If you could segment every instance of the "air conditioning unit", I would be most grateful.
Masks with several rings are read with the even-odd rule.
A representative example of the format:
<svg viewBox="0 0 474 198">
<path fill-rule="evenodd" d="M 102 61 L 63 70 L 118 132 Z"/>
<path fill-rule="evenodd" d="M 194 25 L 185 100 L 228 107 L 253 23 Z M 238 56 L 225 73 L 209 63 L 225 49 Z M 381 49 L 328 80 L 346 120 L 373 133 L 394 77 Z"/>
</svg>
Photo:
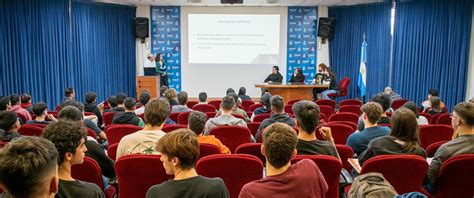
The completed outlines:
<svg viewBox="0 0 474 198">
<path fill-rule="evenodd" d="M 221 4 L 243 4 L 243 0 L 221 0 Z"/>
<path fill-rule="evenodd" d="M 187 0 L 188 3 L 200 3 L 203 1 L 199 0 Z"/>
<path fill-rule="evenodd" d="M 267 3 L 271 4 L 275 3 L 279 3 L 281 1 L 279 0 L 266 0 Z"/>
</svg>

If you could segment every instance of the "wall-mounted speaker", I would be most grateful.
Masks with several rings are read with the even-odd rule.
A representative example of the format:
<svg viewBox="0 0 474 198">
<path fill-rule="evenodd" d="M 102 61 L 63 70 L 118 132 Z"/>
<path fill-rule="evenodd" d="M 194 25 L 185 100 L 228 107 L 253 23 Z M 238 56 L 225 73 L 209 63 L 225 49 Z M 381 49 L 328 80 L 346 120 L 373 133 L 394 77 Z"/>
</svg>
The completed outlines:
<svg viewBox="0 0 474 198">
<path fill-rule="evenodd" d="M 144 39 L 149 37 L 149 19 L 145 17 L 138 17 L 134 19 L 134 22 L 135 36 L 138 38 Z"/>
<path fill-rule="evenodd" d="M 318 31 L 318 35 L 319 37 L 331 39 L 333 37 L 335 29 L 335 19 L 333 18 L 325 17 L 321 17 L 320 19 L 319 17 Z"/>
</svg>

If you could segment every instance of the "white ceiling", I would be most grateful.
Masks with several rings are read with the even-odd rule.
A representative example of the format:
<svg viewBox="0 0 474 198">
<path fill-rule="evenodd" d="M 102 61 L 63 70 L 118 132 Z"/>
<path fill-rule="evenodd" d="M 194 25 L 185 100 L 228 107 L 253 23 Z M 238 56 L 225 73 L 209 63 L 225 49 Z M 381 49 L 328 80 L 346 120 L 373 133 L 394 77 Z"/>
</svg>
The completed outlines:
<svg viewBox="0 0 474 198">
<path fill-rule="evenodd" d="M 226 4 L 221 4 L 221 0 L 100 0 L 98 1 L 109 3 L 113 3 L 139 5 L 169 6 L 323 6 L 334 6 L 351 5 L 364 4 L 371 3 L 382 2 L 385 0 L 243 0 L 244 4 L 236 4 L 232 5 Z"/>
</svg>

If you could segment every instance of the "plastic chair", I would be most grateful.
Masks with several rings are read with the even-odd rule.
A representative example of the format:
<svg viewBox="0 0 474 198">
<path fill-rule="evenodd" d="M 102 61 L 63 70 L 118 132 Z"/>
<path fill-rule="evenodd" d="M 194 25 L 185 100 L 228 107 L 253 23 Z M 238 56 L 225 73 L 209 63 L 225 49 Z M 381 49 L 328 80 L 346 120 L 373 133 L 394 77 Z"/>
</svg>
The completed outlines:
<svg viewBox="0 0 474 198">
<path fill-rule="evenodd" d="M 97 162 L 93 159 L 89 157 L 84 157 L 84 160 L 82 164 L 77 164 L 72 166 L 71 170 L 71 174 L 74 179 L 76 179 L 96 184 L 105 194 L 107 198 L 113 198 L 116 192 L 116 190 L 114 186 L 110 186 L 107 190 L 104 190 L 104 186 L 101 169 Z"/>
<path fill-rule="evenodd" d="M 169 118 L 175 122 L 176 123 L 178 123 L 178 117 L 181 112 L 172 112 L 174 113 L 170 113 Z"/>
<path fill-rule="evenodd" d="M 118 144 L 120 143 L 117 143 L 109 145 L 109 147 L 107 149 L 107 156 L 111 159 L 115 161 L 116 161 L 116 155 L 118 147 Z"/>
<path fill-rule="evenodd" d="M 196 105 L 197 103 L 198 105 L 198 101 L 188 101 L 186 105 L 187 105 L 188 108 L 192 109 L 192 107 Z"/>
<path fill-rule="evenodd" d="M 316 135 L 318 139 L 322 140 L 324 139 L 320 133 L 319 134 L 319 129 L 322 127 L 327 127 L 331 128 L 332 135 L 336 144 L 346 144 L 348 137 L 355 131 L 350 126 L 343 124 L 339 124 L 327 123 L 329 124 L 322 125 L 316 128 Z"/>
<path fill-rule="evenodd" d="M 316 103 L 317 104 L 320 106 L 322 105 L 329 106 L 334 110 L 336 106 L 336 102 L 334 100 L 324 99 L 319 99 L 321 100 L 317 100 Z"/>
<path fill-rule="evenodd" d="M 448 113 L 444 113 L 440 115 L 439 114 L 437 121 L 436 119 L 436 124 L 438 124 L 439 126 L 439 124 L 451 126 L 451 118 L 449 114 Z"/>
<path fill-rule="evenodd" d="M 18 131 L 21 135 L 28 136 L 41 136 L 43 132 L 43 128 L 42 128 L 35 126 L 27 124 L 22 126 L 18 129 Z"/>
<path fill-rule="evenodd" d="M 342 79 L 341 79 L 339 83 L 339 91 L 335 93 L 328 94 L 329 97 L 333 98 L 337 97 L 341 97 L 346 96 L 348 92 L 348 88 L 350 84 L 351 81 L 350 78 L 346 77 Z"/>
<path fill-rule="evenodd" d="M 353 113 L 359 115 L 361 114 L 361 109 L 360 111 L 361 106 L 355 105 L 346 105 L 339 108 L 339 113 L 346 112 Z"/>
<path fill-rule="evenodd" d="M 247 127 L 250 131 L 253 136 L 255 136 L 255 135 L 258 131 L 258 129 L 261 124 L 261 122 L 250 122 L 252 123 L 247 123 Z"/>
<path fill-rule="evenodd" d="M 219 109 L 220 108 L 221 100 L 212 100 L 208 102 L 208 104 L 213 106 L 216 108 L 214 109 Z"/>
<path fill-rule="evenodd" d="M 255 104 L 250 106 L 248 111 L 250 111 L 254 112 L 255 110 L 256 109 L 260 107 L 264 107 L 263 106 L 262 104 Z"/>
<path fill-rule="evenodd" d="M 115 114 L 114 112 L 107 112 L 103 113 L 103 121 L 106 127 L 107 126 L 112 124 L 112 122 L 113 118 Z"/>
<path fill-rule="evenodd" d="M 326 191 L 326 197 L 331 198 L 338 198 L 339 196 L 339 182 L 340 174 L 342 169 L 342 165 L 340 161 L 336 158 L 332 156 L 320 155 L 298 155 L 293 159 L 291 161 L 292 165 L 293 164 L 303 159 L 310 159 L 315 162 L 318 167 L 323 175 L 329 188 L 327 193 Z"/>
<path fill-rule="evenodd" d="M 106 133 L 109 145 L 116 143 L 119 143 L 121 139 L 125 136 L 133 133 L 137 131 L 142 130 L 142 128 L 134 125 L 124 124 L 114 124 L 107 127 L 106 126 L 105 133 Z"/>
<path fill-rule="evenodd" d="M 326 117 L 325 121 L 328 121 L 329 117 L 334 114 L 334 108 L 330 106 L 326 105 L 321 105 L 319 106 L 320 110 L 320 113 L 325 115 Z"/>
<path fill-rule="evenodd" d="M 221 153 L 219 147 L 216 146 L 216 145 L 204 143 L 200 143 L 199 146 L 200 153 L 199 158 L 200 160 L 203 157 L 211 155 L 219 154 Z"/>
<path fill-rule="evenodd" d="M 213 105 L 207 104 L 198 104 L 194 106 L 193 107 L 192 109 L 196 111 L 200 111 L 204 113 L 209 112 L 216 112 L 217 107 L 216 109 Z"/>
<path fill-rule="evenodd" d="M 120 198 L 130 198 L 145 197 L 148 190 L 151 186 L 158 184 L 173 178 L 173 175 L 167 175 L 160 159 L 160 155 L 150 155 L 134 154 L 120 157 L 115 164 L 115 169 L 120 189 L 118 194 Z"/>
<path fill-rule="evenodd" d="M 354 123 L 357 124 L 359 117 L 358 115 L 353 113 L 343 112 L 344 113 L 339 113 L 331 115 L 328 120 L 331 121 L 349 121 Z"/>
<path fill-rule="evenodd" d="M 255 102 L 251 100 L 243 100 L 242 103 L 243 110 L 248 111 L 250 107 L 250 106 L 255 104 Z"/>
<path fill-rule="evenodd" d="M 188 124 L 188 120 L 189 114 L 192 112 L 190 111 L 186 112 L 184 112 L 180 113 L 178 117 L 178 122 L 176 122 L 180 125 L 186 125 Z"/>
<path fill-rule="evenodd" d="M 440 146 L 444 144 L 449 141 L 445 140 L 447 141 L 441 141 L 433 143 L 428 146 L 426 150 L 427 156 L 428 158 L 433 157 L 436 152 Z"/>
<path fill-rule="evenodd" d="M 330 121 L 332 122 L 328 122 L 328 124 L 343 124 L 349 126 L 353 129 L 354 133 L 357 129 L 357 124 L 354 123 L 349 121 Z"/>
<path fill-rule="evenodd" d="M 391 105 L 391 107 L 394 111 L 401 107 L 407 102 L 408 102 L 408 100 L 402 99 L 394 101 Z"/>
<path fill-rule="evenodd" d="M 201 158 L 197 163 L 196 170 L 198 174 L 207 177 L 217 177 L 222 178 L 228 190 L 231 197 L 238 197 L 241 189 L 244 185 L 252 181 L 262 179 L 263 167 L 262 162 L 257 157 L 249 155 L 243 154 L 235 154 L 231 155 L 225 154 L 218 154 Z M 238 171 L 238 174 L 235 172 Z"/>
<path fill-rule="evenodd" d="M 372 172 L 378 172 L 382 174 L 389 182 L 395 189 L 399 194 L 403 194 L 409 192 L 420 191 L 422 188 L 422 183 L 428 169 L 428 165 L 426 161 L 423 157 L 415 155 L 380 155 L 369 159 L 362 165 L 361 174 Z"/>
<path fill-rule="evenodd" d="M 448 197 L 474 197 L 474 189 L 472 185 L 472 178 L 474 178 L 474 154 L 461 154 L 448 159 L 442 165 L 440 169 L 439 175 L 436 181 L 435 186 L 435 191 L 433 195 L 437 198 Z"/>
<path fill-rule="evenodd" d="M 164 125 L 162 129 L 161 130 L 166 133 L 179 129 L 183 128 L 187 128 L 187 125 Z"/>
<path fill-rule="evenodd" d="M 339 104 L 340 107 L 347 105 L 351 105 L 362 106 L 362 102 L 360 100 L 354 99 L 344 99 L 346 100 L 342 100 Z"/>
<path fill-rule="evenodd" d="M 246 154 L 255 156 L 259 158 L 264 166 L 266 165 L 266 160 L 265 156 L 261 153 L 261 147 L 262 143 L 245 143 L 238 146 L 235 153 L 238 154 Z"/>
<path fill-rule="evenodd" d="M 336 144 L 336 149 L 341 159 L 343 168 L 349 171 L 352 167 L 348 161 L 348 158 L 352 158 L 354 157 L 354 153 L 353 149 L 349 146 L 341 144 Z"/>
<path fill-rule="evenodd" d="M 222 142 L 222 144 L 226 145 L 232 153 L 234 153 L 236 148 L 240 145 L 245 143 L 249 143 L 251 134 L 249 129 L 245 127 L 237 126 L 220 126 L 218 127 L 212 128 L 209 133 L 209 135 L 213 135 L 217 138 Z"/>
<path fill-rule="evenodd" d="M 443 141 L 448 141 L 452 139 L 453 133 L 453 128 L 450 127 L 445 125 L 421 125 L 420 128 L 420 135 L 419 133 L 420 141 L 420 146 L 425 149 L 430 145 L 436 142 Z"/>
<path fill-rule="evenodd" d="M 272 113 L 268 113 L 264 114 L 259 114 L 254 116 L 253 122 L 261 122 L 266 119 L 269 118 L 270 118 L 271 114 Z"/>
</svg>

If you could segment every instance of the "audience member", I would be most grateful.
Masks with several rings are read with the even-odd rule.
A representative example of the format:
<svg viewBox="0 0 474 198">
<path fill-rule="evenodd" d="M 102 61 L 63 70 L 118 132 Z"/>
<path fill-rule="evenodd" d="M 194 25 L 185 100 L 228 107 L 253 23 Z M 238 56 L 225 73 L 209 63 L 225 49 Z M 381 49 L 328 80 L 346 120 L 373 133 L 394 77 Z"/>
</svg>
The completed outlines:
<svg viewBox="0 0 474 198">
<path fill-rule="evenodd" d="M 230 153 L 230 152 L 229 148 L 222 144 L 222 142 L 213 135 L 209 135 L 205 136 L 201 133 L 203 133 L 205 124 L 207 119 L 206 115 L 202 112 L 196 111 L 192 111 L 194 112 L 191 112 L 188 118 L 188 128 L 195 133 L 196 133 L 198 142 L 201 144 L 203 143 L 215 145 L 216 146 L 220 149 L 221 153 L 226 154 Z"/>
<path fill-rule="evenodd" d="M 207 104 L 207 93 L 205 92 L 200 92 L 198 96 L 199 100 L 199 103 L 197 104 Z"/>
<path fill-rule="evenodd" d="M 170 88 L 167 86 L 161 86 L 160 89 L 160 97 L 164 97 L 164 93 Z"/>
<path fill-rule="evenodd" d="M 440 168 L 443 163 L 450 158 L 462 154 L 474 154 L 474 104 L 466 102 L 462 102 L 455 106 L 451 117 L 452 121 L 451 123 L 454 130 L 454 139 L 442 145 L 436 152 L 431 162 L 427 175 L 424 182 L 429 184 L 428 187 L 432 186 L 436 182 L 437 176 L 438 178 Z M 433 190 L 431 187 L 429 190 Z"/>
<path fill-rule="evenodd" d="M 441 101 L 438 96 L 433 96 L 429 98 L 431 106 L 424 111 L 431 115 L 437 115 L 435 114 L 445 113 L 445 111 L 442 107 L 441 109 Z"/>
<path fill-rule="evenodd" d="M 128 96 L 126 94 L 122 93 L 118 93 L 116 96 L 116 102 L 117 106 L 114 108 L 110 110 L 110 112 L 117 113 L 125 112 L 125 103 L 124 105 L 125 100 Z"/>
<path fill-rule="evenodd" d="M 235 93 L 235 90 L 232 88 L 228 88 L 226 91 L 226 95 L 229 95 L 231 93 Z"/>
<path fill-rule="evenodd" d="M 240 87 L 238 94 L 238 96 L 240 99 L 244 101 L 245 100 L 252 100 L 250 96 L 246 95 L 246 88 L 244 87 Z"/>
<path fill-rule="evenodd" d="M 274 95 L 276 96 L 271 97 L 270 101 L 272 113 L 270 117 L 262 121 L 255 136 L 255 139 L 259 139 L 258 138 L 263 129 L 270 125 L 274 123 L 284 123 L 292 127 L 296 126 L 295 125 L 295 120 L 286 113 L 284 111 L 284 107 L 285 103 L 283 98 L 278 95 Z"/>
<path fill-rule="evenodd" d="M 178 101 L 178 105 L 173 106 L 171 112 L 185 112 L 192 111 L 188 106 L 187 108 L 188 96 L 187 92 L 183 91 L 181 91 L 178 95 L 177 97 Z"/>
<path fill-rule="evenodd" d="M 69 87 L 70 88 L 66 88 L 64 91 L 64 94 L 65 98 L 63 98 L 62 103 L 63 103 L 69 100 L 75 100 L 75 92 L 73 88 Z"/>
<path fill-rule="evenodd" d="M 83 124 L 88 128 L 92 129 L 100 139 L 104 141 L 108 139 L 105 133 L 98 127 L 96 123 L 91 120 L 86 118 L 84 115 L 84 106 L 82 103 L 72 100 L 68 100 L 70 101 L 67 101 L 61 105 L 61 110 L 59 113 L 58 117 L 61 119 L 65 119 L 83 120 Z M 74 110 L 70 109 L 64 110 L 67 106 L 72 106 L 77 108 L 81 113 L 80 115 L 81 117 L 82 118 L 78 119 L 76 114 Z"/>
<path fill-rule="evenodd" d="M 253 121 L 254 117 L 259 114 L 271 113 L 271 107 L 270 100 L 272 96 L 269 92 L 266 93 L 262 95 L 260 103 L 264 106 L 260 107 L 259 107 L 255 109 L 251 117 L 251 121 Z"/>
<path fill-rule="evenodd" d="M 424 149 L 420 147 L 419 132 L 419 128 L 417 123 L 415 114 L 410 110 L 406 108 L 400 108 L 394 112 L 391 119 L 392 125 L 391 131 L 389 135 L 376 138 L 370 141 L 368 145 L 366 150 L 359 155 L 358 160 L 361 165 L 366 161 L 371 158 L 380 155 L 403 154 L 409 154 L 418 155 L 426 158 L 426 153 Z"/>
<path fill-rule="evenodd" d="M 427 100 L 423 101 L 422 104 L 423 108 L 423 112 L 425 112 L 428 108 L 432 107 L 431 106 L 430 98 L 433 96 L 439 97 L 439 93 L 438 89 L 429 89 L 428 92 Z M 445 108 L 445 104 L 441 101 L 440 102 L 440 106 L 443 110 Z"/>
<path fill-rule="evenodd" d="M 393 91 L 391 87 L 387 87 L 384 89 L 384 93 L 388 95 L 390 100 L 390 104 L 392 104 L 394 101 L 403 99 L 400 94 L 397 94 L 399 93 Z"/>
<path fill-rule="evenodd" d="M 424 115 L 419 115 L 418 109 L 415 103 L 410 101 L 408 102 L 407 102 L 402 106 L 410 110 L 415 114 L 418 125 L 428 125 L 429 123 L 429 122 L 426 117 L 422 116 Z"/>
<path fill-rule="evenodd" d="M 122 112 L 114 115 L 112 122 L 112 124 L 128 124 L 135 125 L 140 127 L 144 127 L 144 123 L 142 119 L 135 114 L 134 110 L 136 103 L 135 99 L 129 97 L 127 98 L 126 98 L 124 102 L 125 112 Z"/>
<path fill-rule="evenodd" d="M 103 122 L 102 117 L 102 113 L 104 109 L 104 107 L 103 103 L 98 104 L 100 105 L 95 104 L 97 103 L 97 96 L 95 92 L 87 92 L 85 96 L 84 111 L 94 113 L 98 120 L 97 119 L 97 124 L 98 126 L 102 126 Z"/>
<path fill-rule="evenodd" d="M 276 195 L 279 197 L 325 197 L 325 193 L 329 190 L 323 175 L 316 164 L 312 161 L 308 159 L 301 160 L 295 164 L 291 165 L 291 160 L 297 153 L 296 149 L 297 141 L 296 133 L 292 128 L 285 124 L 281 123 L 275 123 L 266 128 L 263 134 L 263 144 L 260 149 L 266 160 L 266 177 L 257 181 L 253 181 L 243 186 L 240 193 L 239 198 L 256 197 L 266 197 Z"/>
<path fill-rule="evenodd" d="M 165 170 L 168 175 L 174 175 L 174 179 L 152 186 L 148 191 L 146 195 L 147 198 L 151 198 L 163 196 L 170 197 L 229 197 L 229 193 L 222 179 L 218 178 L 209 178 L 198 175 L 195 169 L 196 163 L 199 157 L 199 145 L 195 134 L 191 131 L 187 129 L 178 129 L 163 136 L 156 144 L 156 150 L 162 153 L 160 159 L 163 163 Z"/>
<path fill-rule="evenodd" d="M 58 190 L 58 165 L 57 163 L 58 153 L 54 145 L 49 141 L 43 138 L 30 136 L 30 137 L 25 136 L 11 142 L 0 151 L 0 182 L 6 192 L 2 195 L 0 197 L 48 197 L 52 198 Z"/>
<path fill-rule="evenodd" d="M 171 89 L 167 89 L 164 93 L 164 97 L 168 100 L 168 102 L 170 105 L 172 107 L 176 105 L 180 105 L 179 104 L 177 100 L 177 91 L 173 88 L 169 88 Z"/>
<path fill-rule="evenodd" d="M 10 111 L 11 107 L 10 97 L 8 96 L 2 96 L 4 97 L 0 97 L 0 111 Z"/>
<path fill-rule="evenodd" d="M 117 106 L 117 99 L 115 95 L 111 96 L 109 96 L 107 100 L 109 105 L 109 108 L 108 109 L 104 109 L 104 113 L 107 112 L 115 112 L 114 110 Z"/>
<path fill-rule="evenodd" d="M 151 98 L 151 97 L 148 91 L 144 91 L 140 94 L 139 99 L 139 101 L 141 105 L 141 107 L 140 107 L 135 110 L 135 114 L 141 114 L 145 112 L 145 107 L 147 103 L 148 103 Z"/>
<path fill-rule="evenodd" d="M 47 105 L 43 102 L 39 102 L 34 105 L 33 106 L 33 112 L 35 115 L 36 116 L 34 120 L 30 120 L 25 123 L 26 124 L 50 124 L 48 123 L 50 122 L 45 119 L 47 118 L 55 123 L 57 120 L 53 115 L 49 115 L 48 112 Z"/>
<path fill-rule="evenodd" d="M 125 136 L 120 140 L 117 151 L 116 156 L 117 159 L 122 156 L 126 155 L 139 153 L 144 154 L 159 154 L 154 148 L 155 143 L 166 134 L 161 130 L 170 113 L 170 105 L 166 99 L 151 99 L 147 104 L 145 110 L 145 127 L 141 130 L 131 134 Z"/>
<path fill-rule="evenodd" d="M 29 120 L 31 120 L 31 116 L 29 112 L 25 109 L 22 108 L 20 104 L 21 104 L 20 100 L 21 100 L 19 95 L 15 94 L 12 94 L 10 97 L 11 106 L 10 111 L 17 113 L 17 115 L 21 118 L 23 122 L 21 123 L 24 123 Z"/>
<path fill-rule="evenodd" d="M 20 96 L 21 100 L 21 107 L 25 109 L 31 114 L 33 113 L 33 107 L 31 97 L 28 93 L 24 93 Z"/>
<path fill-rule="evenodd" d="M 311 101 L 303 100 L 298 102 L 293 105 L 292 109 L 294 113 L 297 127 L 299 131 L 298 136 L 298 142 L 296 148 L 298 152 L 298 155 L 311 155 L 316 154 L 333 156 L 340 159 L 337 151 L 335 145 L 334 140 L 331 133 L 331 129 L 327 127 L 322 127 L 319 131 L 325 139 L 324 141 L 317 139 L 315 132 L 317 125 L 318 127 L 320 110 L 318 105 Z"/>
<path fill-rule="evenodd" d="M 380 117 L 380 118 L 377 123 L 378 124 L 391 124 L 390 117 L 388 117 L 386 113 L 390 108 L 390 100 L 388 95 L 384 93 L 378 93 L 380 94 L 376 94 L 372 99 L 372 102 L 375 102 L 381 105 L 383 112 Z M 360 131 L 364 130 L 365 127 L 364 126 L 363 117 L 361 116 L 360 115 L 357 127 L 358 131 Z"/>
<path fill-rule="evenodd" d="M 250 119 L 245 111 L 239 108 L 239 107 L 241 103 L 241 100 L 239 105 L 239 102 L 240 98 L 238 98 L 237 94 L 233 93 L 230 93 L 227 95 L 233 97 L 234 101 L 236 101 L 233 108 L 232 109 L 232 114 L 237 114 L 243 116 L 246 122 L 250 122 Z M 221 109 L 217 112 L 216 116 L 220 116 L 222 113 L 222 109 Z"/>
<path fill-rule="evenodd" d="M 381 116 L 384 112 L 381 105 L 376 102 L 368 102 L 361 107 L 362 112 L 363 112 L 362 116 L 364 124 L 365 129 L 359 132 L 352 133 L 348 138 L 346 144 L 351 147 L 358 156 L 367 149 L 367 146 L 370 141 L 375 138 L 387 135 L 390 133 L 390 128 L 383 126 L 377 126 L 377 124 L 381 118 Z"/>
<path fill-rule="evenodd" d="M 244 120 L 235 117 L 231 115 L 233 109 L 235 105 L 235 100 L 233 96 L 227 95 L 222 100 L 220 107 L 222 113 L 221 115 L 214 118 L 210 118 L 206 123 L 205 126 L 204 135 L 208 135 L 211 129 L 220 126 L 241 126 L 246 127 L 247 125 Z"/>
<path fill-rule="evenodd" d="M 56 197 L 105 197 L 101 189 L 95 184 L 74 179 L 71 174 L 71 167 L 76 164 L 82 164 L 87 150 L 85 145 L 86 139 L 86 132 L 79 122 L 71 121 L 61 120 L 56 123 L 52 123 L 45 128 L 43 135 L 43 137 L 51 141 L 55 146 L 59 154 L 58 166 L 59 186 Z"/>
<path fill-rule="evenodd" d="M 0 141 L 5 142 L 10 142 L 12 139 L 20 137 L 20 133 L 19 135 L 18 130 L 20 127 L 20 122 L 18 117 L 16 113 L 15 112 L 7 111 L 4 111 L 0 112 L 0 129 L 4 130 L 0 133 Z"/>
</svg>

